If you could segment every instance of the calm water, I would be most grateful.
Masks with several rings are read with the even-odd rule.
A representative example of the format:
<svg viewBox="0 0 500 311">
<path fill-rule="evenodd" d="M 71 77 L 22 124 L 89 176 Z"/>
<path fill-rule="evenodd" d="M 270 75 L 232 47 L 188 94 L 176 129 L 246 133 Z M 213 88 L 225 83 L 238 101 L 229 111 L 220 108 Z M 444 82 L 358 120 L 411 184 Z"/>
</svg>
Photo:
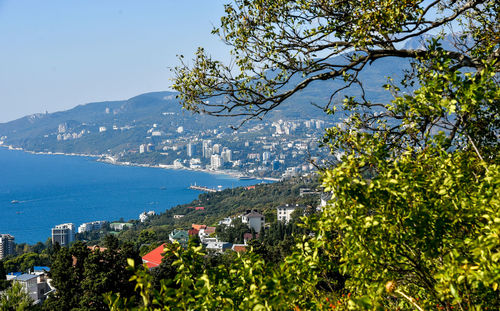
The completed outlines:
<svg viewBox="0 0 500 311">
<path fill-rule="evenodd" d="M 82 223 L 98 220 L 138 219 L 140 212 L 152 210 L 160 212 L 182 203 L 187 203 L 196 198 L 200 192 L 188 189 L 189 185 L 195 183 L 210 187 L 216 187 L 220 185 L 224 188 L 253 184 L 258 181 L 243 181 L 224 175 L 215 175 L 199 172 L 176 170 L 166 170 L 154 168 L 116 166 L 98 162 L 90 158 L 55 155 L 37 155 L 0 148 L 0 233 L 14 234 L 16 243 L 26 242 L 30 243 L 43 242 L 50 236 L 52 227 L 58 224 L 71 222 L 78 226 Z M 18 200 L 19 204 L 12 204 L 11 200 Z"/>
</svg>

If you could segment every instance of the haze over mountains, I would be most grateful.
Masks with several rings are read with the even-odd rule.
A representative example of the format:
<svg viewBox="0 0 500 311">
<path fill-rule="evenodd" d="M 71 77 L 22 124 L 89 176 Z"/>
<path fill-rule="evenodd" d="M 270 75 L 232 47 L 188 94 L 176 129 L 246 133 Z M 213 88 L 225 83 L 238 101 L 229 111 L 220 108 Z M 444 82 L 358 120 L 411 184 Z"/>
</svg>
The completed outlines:
<svg viewBox="0 0 500 311">
<path fill-rule="evenodd" d="M 196 133 L 207 129 L 220 128 L 230 131 L 229 126 L 239 124 L 243 118 L 218 118 L 205 115 L 197 115 L 182 109 L 176 97 L 176 93 L 167 91 L 141 94 L 130 99 L 83 104 L 69 110 L 52 113 L 30 115 L 10 122 L 0 124 L 0 140 L 4 144 L 35 151 L 56 152 L 93 153 L 119 152 L 140 144 L 145 132 L 154 124 L 165 133 L 174 133 L 181 125 L 185 133 Z M 340 111 L 334 116 L 328 116 L 322 110 L 311 103 L 321 106 L 328 102 L 332 91 L 343 86 L 343 81 L 335 80 L 333 81 L 316 81 L 307 88 L 294 96 L 265 117 L 266 121 L 284 120 L 319 119 L 336 122 L 346 116 Z M 373 101 L 384 102 L 391 100 L 391 94 L 382 88 L 389 76 L 396 81 L 401 78 L 402 69 L 409 69 L 408 59 L 394 58 L 385 58 L 376 61 L 365 69 L 360 76 L 368 98 Z M 334 102 L 339 103 L 346 95 L 359 97 L 360 91 L 356 86 L 344 91 L 335 98 Z M 421 40 L 426 38 L 407 41 L 404 48 L 417 49 L 424 47 Z M 57 134 L 69 134 L 79 138 L 57 140 Z M 291 78 L 291 85 L 300 81 L 302 77 Z M 338 61 L 343 56 L 338 56 L 334 61 Z"/>
<path fill-rule="evenodd" d="M 123 149 L 127 145 L 141 142 L 135 139 L 137 132 L 144 133 L 155 123 L 166 132 L 174 132 L 179 126 L 183 126 L 185 131 L 201 131 L 205 129 L 220 127 L 227 127 L 239 124 L 242 118 L 219 118 L 203 115 L 196 115 L 182 109 L 174 92 L 155 92 L 144 94 L 125 100 L 90 103 L 78 106 L 70 110 L 52 113 L 31 115 L 9 122 L 0 124 L 0 139 L 5 144 L 35 151 L 82 152 L 89 153 Z M 317 81 L 305 90 L 294 96 L 277 109 L 266 116 L 266 120 L 275 120 L 280 119 L 293 120 L 307 118 L 332 119 L 320 109 L 310 104 L 322 105 L 328 101 L 332 91 L 342 85 L 342 81 Z M 395 73 L 408 66 L 407 60 L 402 59 L 383 59 L 370 66 L 361 76 L 366 91 L 370 99 L 377 101 L 390 101 L 390 94 L 382 88 L 388 76 L 395 77 Z M 57 141 L 57 135 L 71 129 L 70 133 L 84 133 L 80 139 Z M 337 102 L 341 101 L 344 95 L 359 95 L 359 89 L 351 89 L 336 97 Z M 97 148 L 88 148 L 89 144 L 101 146 Z M 64 125 L 67 129 L 60 131 L 59 125 Z M 98 132 L 103 127 L 109 130 L 105 132 Z M 114 127 L 122 130 L 110 131 Z M 341 113 L 333 118 L 343 117 Z M 291 84 L 302 78 L 298 77 Z"/>
</svg>

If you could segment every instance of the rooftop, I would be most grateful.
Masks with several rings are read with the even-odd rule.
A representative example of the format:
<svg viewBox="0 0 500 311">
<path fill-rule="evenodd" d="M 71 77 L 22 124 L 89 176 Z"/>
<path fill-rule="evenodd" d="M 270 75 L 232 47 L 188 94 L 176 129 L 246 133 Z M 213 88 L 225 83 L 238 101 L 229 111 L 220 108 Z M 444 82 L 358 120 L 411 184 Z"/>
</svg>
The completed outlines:
<svg viewBox="0 0 500 311">
<path fill-rule="evenodd" d="M 204 229 L 207 227 L 206 225 L 192 224 L 192 228 L 197 230 Z"/>
<path fill-rule="evenodd" d="M 25 282 L 38 277 L 37 275 L 27 274 L 23 274 L 18 276 L 14 279 L 17 281 L 21 281 Z"/>
<path fill-rule="evenodd" d="M 34 266 L 33 269 L 35 271 L 48 271 L 46 272 L 50 271 L 50 268 L 45 266 Z"/>
<path fill-rule="evenodd" d="M 166 244 L 163 244 L 153 250 L 142 257 L 143 262 L 146 263 L 147 267 L 150 268 L 156 267 L 160 265 L 163 257 L 164 249 Z"/>
<path fill-rule="evenodd" d="M 170 233 L 169 237 L 178 240 L 176 239 L 181 239 L 188 238 L 188 232 L 187 230 L 183 230 L 173 229 L 175 230 Z"/>
<path fill-rule="evenodd" d="M 246 250 L 247 245 L 245 244 L 234 244 L 232 248 L 234 250 L 232 251 L 239 252 L 245 252 Z"/>
<path fill-rule="evenodd" d="M 206 227 L 204 231 L 205 234 L 212 234 L 216 232 L 216 227 Z"/>
<path fill-rule="evenodd" d="M 245 215 L 244 216 L 248 218 L 258 217 L 260 217 L 258 218 L 263 217 L 263 215 L 255 211 L 253 211 Z"/>
</svg>

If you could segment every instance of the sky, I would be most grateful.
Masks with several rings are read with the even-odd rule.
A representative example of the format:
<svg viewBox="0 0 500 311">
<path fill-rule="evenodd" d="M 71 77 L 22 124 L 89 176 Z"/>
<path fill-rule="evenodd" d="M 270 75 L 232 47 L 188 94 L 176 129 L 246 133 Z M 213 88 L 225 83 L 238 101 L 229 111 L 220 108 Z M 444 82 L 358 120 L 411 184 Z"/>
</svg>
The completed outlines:
<svg viewBox="0 0 500 311">
<path fill-rule="evenodd" d="M 212 28 L 218 25 L 224 10 L 224 0 L 104 0 L 0 0 L 0 123 L 16 119 L 29 114 L 60 111 L 91 102 L 126 99 L 147 92 L 169 90 L 172 74 L 169 69 L 179 64 L 176 54 L 181 54 L 190 60 L 198 46 L 202 46 L 215 57 L 224 61 L 229 61 L 229 50 L 218 37 L 211 35 Z"/>
</svg>

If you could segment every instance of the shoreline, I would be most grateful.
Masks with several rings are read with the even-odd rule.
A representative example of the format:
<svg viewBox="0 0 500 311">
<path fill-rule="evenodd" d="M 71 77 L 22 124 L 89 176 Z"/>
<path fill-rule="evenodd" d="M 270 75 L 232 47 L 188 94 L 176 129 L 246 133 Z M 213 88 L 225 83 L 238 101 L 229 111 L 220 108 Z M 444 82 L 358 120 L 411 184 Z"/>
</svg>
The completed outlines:
<svg viewBox="0 0 500 311">
<path fill-rule="evenodd" d="M 40 152 L 28 150 L 10 145 L 2 145 L 0 146 L 9 150 L 21 151 L 32 154 L 41 155 L 56 155 L 73 156 L 95 158 L 96 162 L 106 163 L 111 165 L 124 166 L 143 167 L 164 169 L 192 171 L 218 175 L 225 175 L 236 178 L 253 178 L 249 180 L 269 181 L 276 182 L 280 181 L 282 179 L 270 177 L 258 177 L 248 176 L 236 171 L 214 170 L 199 168 L 191 168 L 184 166 L 161 164 L 155 165 L 139 163 L 117 161 L 111 156 L 104 154 L 100 155 L 56 152 Z"/>
<path fill-rule="evenodd" d="M 252 178 L 248 180 L 261 180 L 277 182 L 281 180 L 277 178 L 267 177 L 256 177 L 243 175 L 242 173 L 235 171 L 220 170 L 216 170 L 197 168 L 191 168 L 184 166 L 161 164 L 156 165 L 117 161 L 106 156 L 103 156 L 96 160 L 98 162 L 106 163 L 114 165 L 125 166 L 131 166 L 144 167 L 164 169 L 171 170 L 182 170 L 189 171 L 200 172 L 217 175 L 225 175 L 230 176 L 236 178 Z"/>
<path fill-rule="evenodd" d="M 0 147 L 9 151 L 17 151 L 37 155 L 57 155 L 89 158 L 90 162 L 99 162 L 113 165 L 142 167 L 177 170 L 192 171 L 196 171 L 213 175 L 223 175 L 238 179 L 239 177 L 246 176 L 239 172 L 233 171 L 214 170 L 198 168 L 194 169 L 183 166 L 175 165 L 163 165 L 165 164 L 154 165 L 137 163 L 123 162 L 117 161 L 111 156 L 103 154 L 104 155 L 72 153 L 54 152 L 40 152 L 28 150 L 10 145 L 1 144 Z M 261 183 L 270 179 L 264 178 L 256 178 L 249 181 L 252 185 Z M 28 242 L 18 241 L 19 244 L 25 243 L 29 245 L 33 245 L 37 242 L 32 243 Z M 110 223 L 118 219 L 113 220 L 109 220 Z M 175 207 L 173 205 L 168 208 Z M 43 238 L 39 242 L 43 242 Z M 270 181 L 276 181 L 271 179 Z"/>
</svg>

